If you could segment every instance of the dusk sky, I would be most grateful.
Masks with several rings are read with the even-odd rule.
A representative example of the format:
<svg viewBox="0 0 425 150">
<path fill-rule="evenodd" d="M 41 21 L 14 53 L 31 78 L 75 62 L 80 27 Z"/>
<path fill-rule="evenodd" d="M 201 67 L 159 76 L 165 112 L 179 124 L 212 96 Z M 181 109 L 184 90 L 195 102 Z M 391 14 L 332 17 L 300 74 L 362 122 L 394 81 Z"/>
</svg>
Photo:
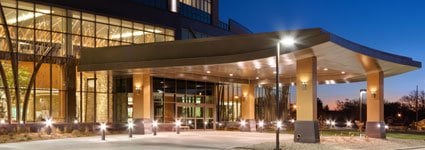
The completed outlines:
<svg viewBox="0 0 425 150">
<path fill-rule="evenodd" d="M 410 57 L 423 63 L 425 62 L 425 8 L 425 1 L 421 0 L 315 0 L 220 0 L 220 13 L 221 20 L 234 19 L 247 27 L 256 33 L 261 32 L 267 32 L 281 30 L 311 28 L 319 27 L 344 38 L 368 47 L 395 54 Z M 425 88 L 425 69 L 418 70 L 384 79 L 384 96 L 387 101 L 396 101 L 403 95 L 407 94 L 418 86 L 420 91 Z M 358 99 L 360 89 L 366 86 L 365 82 L 334 85 L 322 85 L 318 87 L 318 97 L 322 99 L 327 104 L 333 106 L 336 100 L 351 99 Z"/>
</svg>

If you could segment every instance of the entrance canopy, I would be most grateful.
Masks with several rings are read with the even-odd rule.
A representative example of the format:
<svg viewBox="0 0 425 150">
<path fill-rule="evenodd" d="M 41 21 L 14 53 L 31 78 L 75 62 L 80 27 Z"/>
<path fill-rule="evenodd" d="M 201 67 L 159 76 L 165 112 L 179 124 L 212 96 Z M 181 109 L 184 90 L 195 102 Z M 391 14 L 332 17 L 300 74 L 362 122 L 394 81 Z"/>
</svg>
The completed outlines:
<svg viewBox="0 0 425 150">
<path fill-rule="evenodd" d="M 279 73 L 284 84 L 290 83 L 295 80 L 296 60 L 315 56 L 317 60 L 317 75 L 319 84 L 329 84 L 365 81 L 367 72 L 382 71 L 385 77 L 393 76 L 421 68 L 421 63 L 408 57 L 388 53 L 363 46 L 345 39 L 319 28 L 239 35 L 197 39 L 123 46 L 96 48 L 87 48 L 82 50 L 78 71 L 110 71 L 121 74 L 130 74 L 149 73 L 155 76 L 196 80 L 218 81 L 247 82 L 264 84 L 273 83 L 274 79 L 276 47 L 280 40 L 286 37 L 293 37 L 296 42 L 294 46 L 288 47 L 281 45 L 279 67 Z"/>
</svg>

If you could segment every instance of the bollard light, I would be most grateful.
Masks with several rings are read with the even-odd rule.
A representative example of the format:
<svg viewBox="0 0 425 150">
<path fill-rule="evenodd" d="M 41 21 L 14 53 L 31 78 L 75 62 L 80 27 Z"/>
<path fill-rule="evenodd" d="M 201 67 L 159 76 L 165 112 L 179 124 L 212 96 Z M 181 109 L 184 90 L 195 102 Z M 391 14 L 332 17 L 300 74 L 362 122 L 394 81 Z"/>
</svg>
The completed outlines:
<svg viewBox="0 0 425 150">
<path fill-rule="evenodd" d="M 204 123 L 204 129 L 206 132 L 206 128 L 208 123 L 206 120 Z"/>
<path fill-rule="evenodd" d="M 347 127 L 351 128 L 352 126 L 352 122 L 351 121 L 347 121 L 346 124 Z"/>
<path fill-rule="evenodd" d="M 176 133 L 179 134 L 180 134 L 180 131 L 181 121 L 179 118 L 178 121 L 177 119 L 175 123 L 176 127 Z"/>
<path fill-rule="evenodd" d="M 245 127 L 246 125 L 246 121 L 245 120 L 241 120 L 240 123 L 241 127 Z"/>
<path fill-rule="evenodd" d="M 101 131 L 101 140 L 103 140 L 104 141 L 106 137 L 105 138 L 106 134 L 106 131 L 107 127 L 106 123 L 101 123 L 100 127 Z"/>
<path fill-rule="evenodd" d="M 0 125 L 6 124 L 5 123 L 5 119 L 1 119 L 0 121 Z"/>
<path fill-rule="evenodd" d="M 276 126 L 279 130 L 282 126 L 282 121 L 278 120 L 276 123 Z"/>
<path fill-rule="evenodd" d="M 129 121 L 127 127 L 128 125 L 129 133 L 129 138 L 132 138 L 133 136 L 133 129 L 135 125 L 133 122 L 134 121 Z"/>
<path fill-rule="evenodd" d="M 325 124 L 326 122 L 326 125 L 330 125 L 331 123 L 331 121 L 330 120 L 326 120 Z"/>
<path fill-rule="evenodd" d="M 75 119 L 74 122 L 74 124 L 78 124 L 79 123 L 77 119 Z"/>
<path fill-rule="evenodd" d="M 385 129 L 389 129 L 389 126 L 387 125 L 385 125 Z"/>
<path fill-rule="evenodd" d="M 295 119 L 291 119 L 290 121 L 291 123 L 295 123 Z"/>
<path fill-rule="evenodd" d="M 51 129 L 52 131 L 51 127 L 53 123 L 52 119 L 51 118 L 47 118 L 49 119 L 46 119 L 45 124 L 47 128 L 47 134 L 50 135 L 51 133 Z"/>
<path fill-rule="evenodd" d="M 190 126 L 192 124 L 192 120 L 189 120 L 188 123 Z"/>
<path fill-rule="evenodd" d="M 262 120 L 260 120 L 258 124 L 259 128 L 260 128 L 260 132 L 263 132 L 264 128 L 264 121 Z"/>
<path fill-rule="evenodd" d="M 152 123 L 153 129 L 153 135 L 156 136 L 157 134 L 158 121 L 156 120 L 155 119 Z"/>
<path fill-rule="evenodd" d="M 382 127 L 381 126 L 378 122 L 377 127 L 378 128 Z"/>
<path fill-rule="evenodd" d="M 336 124 L 336 122 L 334 121 L 332 121 L 330 122 L 331 126 L 335 126 Z"/>
</svg>

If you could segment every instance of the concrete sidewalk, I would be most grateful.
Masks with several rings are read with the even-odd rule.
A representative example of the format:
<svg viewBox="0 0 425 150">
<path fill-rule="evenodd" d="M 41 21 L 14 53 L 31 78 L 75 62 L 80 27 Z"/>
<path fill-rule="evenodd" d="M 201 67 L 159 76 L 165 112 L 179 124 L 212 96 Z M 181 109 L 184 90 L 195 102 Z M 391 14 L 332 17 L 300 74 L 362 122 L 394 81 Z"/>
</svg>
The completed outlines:
<svg viewBox="0 0 425 150">
<path fill-rule="evenodd" d="M 101 141 L 100 136 L 92 137 L 73 138 L 52 140 L 36 141 L 16 143 L 0 144 L 0 150 L 91 150 L 95 149 L 102 150 L 133 150 L 148 149 L 152 150 L 159 149 L 163 150 L 166 149 L 186 149 L 229 149 L 267 142 L 273 142 L 276 134 L 268 133 L 233 132 L 219 131 L 194 131 L 192 132 L 182 132 L 178 135 L 173 132 L 160 132 L 157 136 L 149 135 L 134 135 L 134 138 L 128 138 L 128 135 L 106 135 L 106 141 Z M 282 140 L 288 140 L 292 139 L 292 135 L 286 134 L 281 135 Z"/>
</svg>

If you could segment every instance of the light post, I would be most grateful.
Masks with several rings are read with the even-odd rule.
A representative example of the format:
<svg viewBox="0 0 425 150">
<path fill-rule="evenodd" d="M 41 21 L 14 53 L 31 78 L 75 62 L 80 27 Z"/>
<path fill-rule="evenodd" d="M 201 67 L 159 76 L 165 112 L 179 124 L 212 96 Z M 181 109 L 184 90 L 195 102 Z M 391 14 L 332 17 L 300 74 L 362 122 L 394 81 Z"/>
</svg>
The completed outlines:
<svg viewBox="0 0 425 150">
<path fill-rule="evenodd" d="M 276 56 L 275 66 L 276 64 L 275 70 L 276 74 L 275 78 L 276 82 L 276 97 L 275 95 L 276 101 L 276 120 L 278 120 L 280 119 L 280 115 L 279 96 L 279 64 L 280 48 L 281 44 L 282 44 L 287 47 L 289 47 L 293 46 L 296 42 L 294 38 L 292 37 L 285 37 L 277 43 L 276 52 Z M 280 127 L 277 127 L 276 130 L 276 150 L 280 150 L 279 141 L 279 139 Z"/>
<path fill-rule="evenodd" d="M 362 106 L 365 93 L 366 95 L 367 90 L 365 89 L 361 89 L 360 92 L 359 107 L 359 121 L 362 122 Z"/>
<path fill-rule="evenodd" d="M 101 131 L 101 140 L 105 141 L 106 135 L 106 130 L 107 126 L 106 123 L 101 123 L 100 127 Z"/>
<path fill-rule="evenodd" d="M 133 136 L 133 129 L 135 125 L 134 125 L 133 121 L 129 121 L 128 124 L 129 134 L 129 138 L 132 138 Z"/>
<path fill-rule="evenodd" d="M 152 124 L 153 128 L 153 135 L 156 136 L 157 134 L 158 121 L 156 120 L 154 120 Z"/>
<path fill-rule="evenodd" d="M 179 134 L 180 134 L 180 132 L 181 120 L 178 119 L 178 121 L 177 119 L 175 123 L 176 127 L 176 133 Z"/>
<path fill-rule="evenodd" d="M 357 124 L 359 128 L 359 132 L 361 133 L 363 128 L 364 123 L 363 122 L 363 117 L 362 108 L 364 99 L 367 92 L 367 90 L 365 89 L 360 89 L 359 105 L 359 122 L 358 124 L 356 123 Z"/>
<path fill-rule="evenodd" d="M 53 123 L 51 118 L 46 119 L 46 122 L 45 122 L 47 129 L 47 131 L 46 131 L 48 135 L 51 135 L 51 129 L 52 123 Z"/>
</svg>

